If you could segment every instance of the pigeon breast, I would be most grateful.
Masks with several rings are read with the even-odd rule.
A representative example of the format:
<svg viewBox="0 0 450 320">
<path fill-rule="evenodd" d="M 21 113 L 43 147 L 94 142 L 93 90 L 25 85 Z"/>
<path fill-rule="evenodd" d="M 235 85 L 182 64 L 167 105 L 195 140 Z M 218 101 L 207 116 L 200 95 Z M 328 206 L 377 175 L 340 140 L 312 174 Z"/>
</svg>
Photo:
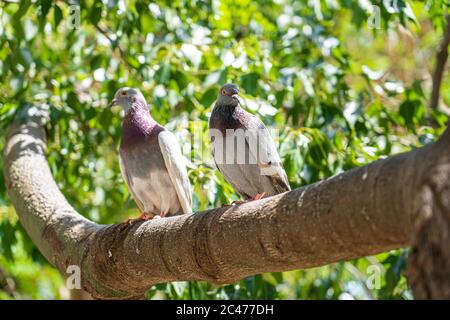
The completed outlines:
<svg viewBox="0 0 450 320">
<path fill-rule="evenodd" d="M 168 216 L 183 212 L 175 189 L 166 168 L 161 152 L 156 133 L 155 135 L 150 137 L 141 143 L 136 143 L 131 147 L 121 147 L 119 154 L 121 165 L 124 169 L 128 186 L 142 212 L 158 214 L 164 211 Z"/>
<path fill-rule="evenodd" d="M 119 160 L 122 174 L 137 205 L 143 213 L 151 213 L 156 215 L 164 212 L 167 216 L 184 213 L 178 195 L 166 166 L 159 142 L 158 135 L 167 130 L 157 124 L 146 110 L 142 108 L 142 110 L 134 110 L 125 116 L 123 124 L 122 139 L 119 151 Z"/>
<path fill-rule="evenodd" d="M 286 175 L 281 165 L 277 151 L 273 141 L 264 125 L 259 119 L 242 109 L 239 105 L 235 106 L 222 106 L 217 104 L 214 108 L 209 122 L 213 155 L 217 167 L 236 192 L 246 199 L 252 198 L 259 194 L 264 194 L 269 196 L 290 190 Z M 273 161 L 268 165 L 264 165 L 259 157 L 258 152 L 259 148 L 263 148 L 277 161 Z M 245 131 L 245 139 L 242 144 L 242 137 L 235 134 L 238 129 Z M 258 139 L 250 141 L 248 139 L 253 133 L 259 135 Z M 220 132 L 222 141 L 216 135 Z M 211 129 L 215 129 L 214 133 Z"/>
</svg>

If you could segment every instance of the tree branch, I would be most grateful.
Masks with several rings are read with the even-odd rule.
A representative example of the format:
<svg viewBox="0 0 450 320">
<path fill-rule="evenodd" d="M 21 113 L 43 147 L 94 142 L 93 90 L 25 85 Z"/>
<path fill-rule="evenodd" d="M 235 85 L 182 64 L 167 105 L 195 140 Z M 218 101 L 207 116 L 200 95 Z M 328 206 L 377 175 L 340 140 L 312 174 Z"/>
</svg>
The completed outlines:
<svg viewBox="0 0 450 320">
<path fill-rule="evenodd" d="M 436 55 L 436 63 L 434 72 L 432 78 L 432 91 L 430 100 L 429 107 L 433 109 L 437 109 L 439 105 L 440 89 L 443 76 L 447 59 L 448 59 L 448 47 L 450 43 L 450 17 L 446 12 L 445 17 L 445 27 L 443 37 L 437 52 Z"/>
<path fill-rule="evenodd" d="M 229 283 L 254 274 L 313 267 L 374 254 L 409 245 L 413 225 L 412 220 L 420 207 L 420 192 L 431 168 L 438 170 L 443 158 L 449 165 L 448 131 L 439 143 L 372 163 L 314 184 L 272 197 L 236 206 L 215 209 L 190 215 L 184 215 L 133 224 L 98 225 L 84 218 L 71 207 L 58 188 L 51 174 L 45 155 L 46 150 L 45 133 L 41 118 L 34 112 L 29 112 L 22 123 L 15 122 L 10 129 L 4 153 L 5 159 L 4 170 L 8 191 L 22 224 L 44 256 L 64 274 L 69 265 L 80 265 L 82 286 L 96 298 L 140 298 L 148 288 L 155 284 L 178 280 L 204 280 L 216 283 Z"/>
</svg>

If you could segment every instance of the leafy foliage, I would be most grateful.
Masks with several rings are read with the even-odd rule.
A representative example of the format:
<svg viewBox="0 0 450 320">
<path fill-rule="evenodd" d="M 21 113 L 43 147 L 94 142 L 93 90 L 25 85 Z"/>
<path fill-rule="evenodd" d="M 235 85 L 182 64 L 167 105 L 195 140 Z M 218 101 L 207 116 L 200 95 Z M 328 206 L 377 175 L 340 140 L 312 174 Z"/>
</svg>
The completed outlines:
<svg viewBox="0 0 450 320">
<path fill-rule="evenodd" d="M 195 191 L 194 210 L 202 210 L 238 199 L 232 189 L 212 166 L 207 135 L 207 120 L 219 86 L 233 81 L 243 88 L 245 107 L 262 118 L 267 125 L 277 129 L 280 152 L 292 187 L 305 185 L 392 154 L 408 150 L 434 140 L 441 132 L 447 117 L 437 110 L 431 114 L 425 107 L 429 91 L 429 73 L 432 68 L 431 59 L 443 28 L 444 1 L 357 1 L 347 0 L 325 1 L 263 1 L 235 0 L 157 1 L 150 4 L 142 0 L 74 1 L 72 6 L 60 1 L 44 0 L 33 2 L 26 0 L 19 3 L 1 2 L 0 10 L 0 150 L 4 145 L 7 126 L 25 103 L 43 105 L 50 109 L 48 159 L 55 180 L 72 205 L 90 219 L 103 223 L 119 222 L 137 212 L 119 173 L 117 154 L 121 123 L 120 114 L 108 108 L 108 103 L 117 89 L 123 86 L 138 86 L 151 103 L 151 113 L 157 120 L 176 132 L 183 144 L 183 151 L 190 160 L 189 173 Z M 148 298 L 189 299 L 336 299 L 356 298 L 407 299 L 411 296 L 402 273 L 405 267 L 406 251 L 396 251 L 354 261 L 339 263 L 315 269 L 258 275 L 221 288 L 204 282 L 180 282 L 158 285 L 149 290 Z M 0 173 L 0 266 L 15 284 L 13 297 L 0 287 L 0 298 L 67 298 L 62 278 L 42 257 L 18 222 L 5 191 L 4 178 Z M 368 288 L 368 266 L 377 266 L 381 271 L 380 288 Z M 444 104 L 449 104 L 450 97 L 444 89 Z M 429 126 L 429 118 L 434 117 L 437 127 Z M 450 87 L 448 76 L 443 82 L 443 88 Z"/>
</svg>

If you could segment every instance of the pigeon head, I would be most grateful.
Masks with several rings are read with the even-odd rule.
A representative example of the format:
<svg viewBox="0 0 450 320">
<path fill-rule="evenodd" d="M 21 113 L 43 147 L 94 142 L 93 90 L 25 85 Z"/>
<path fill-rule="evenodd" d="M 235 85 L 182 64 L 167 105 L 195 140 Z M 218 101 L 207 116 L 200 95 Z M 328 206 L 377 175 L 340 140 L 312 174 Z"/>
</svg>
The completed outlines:
<svg viewBox="0 0 450 320">
<path fill-rule="evenodd" d="M 115 94 L 114 98 L 110 105 L 111 107 L 117 105 L 121 107 L 126 112 L 131 109 L 132 109 L 134 105 L 140 105 L 147 106 L 146 101 L 143 95 L 140 90 L 135 88 L 123 87 L 118 90 Z"/>
<path fill-rule="evenodd" d="M 218 96 L 217 103 L 220 105 L 226 105 L 237 106 L 239 103 L 238 95 L 239 93 L 239 88 L 234 84 L 227 84 L 220 88 Z"/>
</svg>

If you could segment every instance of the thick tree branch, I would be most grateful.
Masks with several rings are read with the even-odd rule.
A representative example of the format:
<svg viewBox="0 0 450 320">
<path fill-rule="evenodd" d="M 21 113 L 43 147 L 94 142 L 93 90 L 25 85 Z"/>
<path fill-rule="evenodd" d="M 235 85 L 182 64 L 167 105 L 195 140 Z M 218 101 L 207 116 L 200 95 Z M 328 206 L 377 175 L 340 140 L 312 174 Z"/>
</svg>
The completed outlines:
<svg viewBox="0 0 450 320">
<path fill-rule="evenodd" d="M 441 152 L 435 155 L 434 166 L 430 166 L 420 183 L 420 191 L 415 199 L 416 207 L 413 227 L 414 231 L 411 243 L 412 247 L 408 263 L 408 281 L 412 288 L 416 299 L 450 299 L 450 158 L 449 154 L 450 146 L 450 131 L 448 127 L 441 140 L 437 145 L 441 147 Z"/>
<path fill-rule="evenodd" d="M 439 101 L 441 84 L 445 69 L 445 67 L 448 57 L 448 47 L 450 43 L 450 16 L 447 14 L 445 14 L 445 26 L 442 40 L 436 54 L 436 63 L 432 78 L 432 89 L 429 107 L 433 109 L 437 109 L 439 105 Z"/>
<path fill-rule="evenodd" d="M 64 274 L 69 265 L 80 265 L 83 288 L 98 298 L 139 298 L 153 284 L 177 280 L 205 280 L 217 283 L 230 283 L 247 276 L 259 273 L 312 267 L 374 254 L 409 245 L 413 226 L 412 220 L 420 211 L 423 188 L 429 179 L 428 173 L 450 164 L 448 143 L 449 133 L 438 143 L 403 154 L 388 158 L 308 186 L 269 198 L 237 206 L 220 208 L 190 215 L 185 215 L 134 224 L 99 225 L 87 220 L 74 210 L 61 193 L 52 177 L 45 155 L 46 150 L 45 133 L 41 119 L 28 113 L 22 124 L 14 123 L 10 129 L 6 147 L 4 168 L 8 191 L 22 224 L 45 257 Z"/>
</svg>

